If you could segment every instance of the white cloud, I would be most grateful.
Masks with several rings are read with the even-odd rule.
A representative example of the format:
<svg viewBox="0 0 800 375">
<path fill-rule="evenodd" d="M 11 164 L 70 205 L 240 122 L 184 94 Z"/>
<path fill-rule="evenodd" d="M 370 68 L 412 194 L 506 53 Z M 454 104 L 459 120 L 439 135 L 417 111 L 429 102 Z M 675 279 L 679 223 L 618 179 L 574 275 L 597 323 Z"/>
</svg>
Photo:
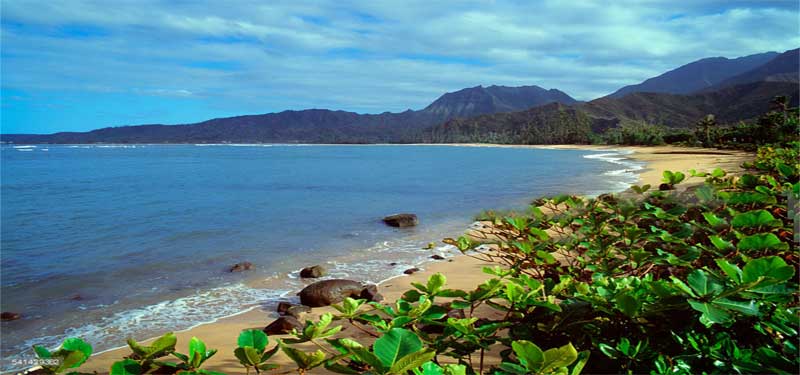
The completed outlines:
<svg viewBox="0 0 800 375">
<path fill-rule="evenodd" d="M 314 5 L 279 2 L 264 5 L 260 2 L 72 1 L 6 1 L 2 2 L 3 87 L 31 90 L 64 90 L 108 91 L 145 95 L 192 97 L 251 112 L 319 107 L 371 112 L 423 107 L 444 92 L 480 84 L 533 85 L 560 89 L 580 99 L 591 99 L 700 58 L 720 55 L 732 57 L 772 50 L 780 51 L 800 46 L 796 4 L 783 2 L 699 4 L 693 1 L 614 2 L 580 1 L 566 3 L 558 1 L 512 3 L 500 2 L 322 2 Z"/>
</svg>

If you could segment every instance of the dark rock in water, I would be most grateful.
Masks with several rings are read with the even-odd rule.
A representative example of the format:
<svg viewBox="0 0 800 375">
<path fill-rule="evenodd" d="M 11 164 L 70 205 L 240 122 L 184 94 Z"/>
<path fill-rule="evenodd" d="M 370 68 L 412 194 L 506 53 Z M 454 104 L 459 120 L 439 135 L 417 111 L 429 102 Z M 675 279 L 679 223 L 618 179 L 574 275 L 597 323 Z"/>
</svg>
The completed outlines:
<svg viewBox="0 0 800 375">
<path fill-rule="evenodd" d="M 660 191 L 664 191 L 673 190 L 674 189 L 672 185 L 665 183 L 663 183 L 659 185 L 659 189 Z"/>
<path fill-rule="evenodd" d="M 294 317 L 298 319 L 301 319 L 303 315 L 308 313 L 311 312 L 311 308 L 307 306 L 301 305 L 293 305 L 287 309 L 286 314 L 290 316 Z"/>
<path fill-rule="evenodd" d="M 249 262 L 242 262 L 236 264 L 231 267 L 229 271 L 232 272 L 238 272 L 250 270 L 254 268 L 253 264 Z"/>
<path fill-rule="evenodd" d="M 286 314 L 287 310 L 294 305 L 288 302 L 280 302 L 277 307 L 276 310 L 279 314 L 283 315 Z"/>
<path fill-rule="evenodd" d="M 364 286 L 357 281 L 341 279 L 333 279 L 331 280 L 325 280 L 314 283 L 306 287 L 299 294 L 302 304 L 311 307 L 317 307 L 326 306 L 341 302 L 345 297 L 359 298 Z"/>
<path fill-rule="evenodd" d="M 389 262 L 389 266 L 395 266 L 399 264 L 395 262 L 391 262 L 390 264 Z"/>
<path fill-rule="evenodd" d="M 416 272 L 420 271 L 420 269 L 415 267 L 413 268 L 411 268 L 404 271 L 403 273 L 407 275 L 410 275 Z"/>
<path fill-rule="evenodd" d="M 293 316 L 282 316 L 271 323 L 266 327 L 262 330 L 268 335 L 273 335 L 290 333 L 294 329 L 298 329 L 298 330 L 303 328 L 302 324 Z"/>
<path fill-rule="evenodd" d="M 69 297 L 69 300 L 76 301 L 80 301 L 84 300 L 84 297 L 82 295 L 78 294 L 74 294 Z"/>
<path fill-rule="evenodd" d="M 383 218 L 384 223 L 390 226 L 397 227 L 410 227 L 418 225 L 418 217 L 414 214 L 402 213 L 388 216 Z"/>
<path fill-rule="evenodd" d="M 12 312 L 2 312 L 0 315 L 0 320 L 5 321 L 10 321 L 19 319 L 22 317 L 21 314 Z"/>
<path fill-rule="evenodd" d="M 318 278 L 323 276 L 327 274 L 327 270 L 322 266 L 317 265 L 309 267 L 303 268 L 300 272 L 300 278 Z"/>
<path fill-rule="evenodd" d="M 443 260 L 446 259 L 442 256 L 437 254 L 435 254 L 430 257 L 430 258 L 436 260 Z"/>
</svg>

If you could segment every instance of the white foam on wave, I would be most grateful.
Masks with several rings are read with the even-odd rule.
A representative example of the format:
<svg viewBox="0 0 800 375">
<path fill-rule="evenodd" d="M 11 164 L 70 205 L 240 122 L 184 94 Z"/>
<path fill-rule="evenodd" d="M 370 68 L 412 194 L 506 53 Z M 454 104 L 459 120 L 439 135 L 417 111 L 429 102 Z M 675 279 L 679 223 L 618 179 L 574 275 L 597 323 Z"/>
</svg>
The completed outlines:
<svg viewBox="0 0 800 375">
<path fill-rule="evenodd" d="M 211 143 L 207 144 L 194 144 L 194 146 L 201 147 L 273 147 L 275 144 L 257 144 L 237 143 Z"/>
<path fill-rule="evenodd" d="M 139 341 L 154 337 L 168 331 L 177 331 L 188 330 L 203 324 L 213 323 L 220 319 L 246 312 L 286 295 L 288 291 L 280 290 L 255 289 L 241 284 L 228 286 L 215 288 L 188 296 L 116 313 L 92 323 L 66 329 L 63 334 L 36 337 L 26 341 L 18 347 L 19 353 L 3 363 L 4 366 L 12 363 L 11 359 L 31 358 L 32 354 L 32 345 L 41 345 L 54 349 L 58 347 L 63 340 L 69 337 L 80 337 L 93 345 L 96 354 L 120 348 L 119 344 L 127 337 L 133 337 Z M 15 371 L 19 368 L 2 368 L 0 371 Z M 241 301 L 248 301 L 244 306 Z"/>
<path fill-rule="evenodd" d="M 73 145 L 65 146 L 65 148 L 80 149 L 119 149 L 117 148 L 125 149 L 129 149 L 146 148 L 146 145 L 135 145 L 113 144 L 103 144 L 101 145 Z"/>
<path fill-rule="evenodd" d="M 11 146 L 15 149 L 22 150 L 27 149 L 31 149 L 39 147 L 35 145 L 14 145 L 16 146 Z"/>
<path fill-rule="evenodd" d="M 453 245 L 443 245 L 429 249 L 424 249 L 421 241 L 400 239 L 380 242 L 371 247 L 361 251 L 358 259 L 340 259 L 329 261 L 327 265 L 329 269 L 327 275 L 321 279 L 342 278 L 354 279 L 366 283 L 379 284 L 395 278 L 404 276 L 404 271 L 410 268 L 421 266 L 430 261 L 430 256 L 435 254 L 447 258 L 452 257 L 457 251 Z M 299 268 L 288 275 L 292 279 L 299 279 Z"/>
<path fill-rule="evenodd" d="M 634 152 L 630 150 L 608 150 L 611 152 L 597 153 L 582 156 L 587 159 L 595 159 L 623 166 L 624 168 L 604 172 L 603 175 L 613 178 L 614 185 L 618 187 L 615 191 L 622 191 L 628 189 L 630 186 L 639 182 L 639 175 L 644 168 L 644 164 L 626 157 Z"/>
</svg>

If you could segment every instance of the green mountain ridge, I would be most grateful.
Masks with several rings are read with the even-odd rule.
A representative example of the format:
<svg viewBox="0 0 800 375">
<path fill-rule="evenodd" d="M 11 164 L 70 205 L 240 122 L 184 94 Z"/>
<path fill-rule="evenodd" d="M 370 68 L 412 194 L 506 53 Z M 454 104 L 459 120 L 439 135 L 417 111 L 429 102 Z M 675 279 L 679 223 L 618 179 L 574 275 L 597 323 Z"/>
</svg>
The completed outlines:
<svg viewBox="0 0 800 375">
<path fill-rule="evenodd" d="M 657 125 L 666 128 L 678 129 L 690 127 L 708 114 L 714 114 L 721 124 L 731 124 L 756 118 L 769 109 L 769 103 L 775 96 L 788 96 L 791 104 L 797 106 L 799 97 L 796 84 L 784 82 L 757 82 L 727 88 L 714 92 L 689 95 L 680 95 L 656 93 L 633 93 L 618 99 L 606 97 L 570 106 L 559 104 L 549 104 L 524 111 L 480 116 L 464 119 L 454 119 L 428 130 L 425 141 L 437 143 L 460 143 L 483 142 L 514 144 L 544 144 L 589 143 L 608 130 L 627 124 Z"/>
<path fill-rule="evenodd" d="M 733 59 L 719 58 L 702 59 L 645 81 L 641 85 L 627 86 L 608 96 L 586 102 L 579 102 L 559 90 L 530 86 L 513 87 L 499 86 L 478 86 L 444 94 L 424 109 L 397 113 L 366 114 L 318 109 L 219 118 L 193 124 L 173 125 L 152 124 L 103 128 L 86 132 L 65 132 L 46 135 L 26 134 L 0 134 L 0 141 L 7 143 L 32 144 L 107 143 L 416 143 L 420 142 L 547 143 L 586 143 L 595 141 L 610 129 L 632 124 L 678 129 L 690 127 L 708 114 L 715 115 L 719 123 L 730 124 L 754 118 L 768 110 L 768 103 L 776 96 L 787 96 L 795 106 L 798 99 L 798 64 L 800 48 L 779 54 L 771 52 Z M 652 89 L 668 92 L 640 92 Z"/>
</svg>

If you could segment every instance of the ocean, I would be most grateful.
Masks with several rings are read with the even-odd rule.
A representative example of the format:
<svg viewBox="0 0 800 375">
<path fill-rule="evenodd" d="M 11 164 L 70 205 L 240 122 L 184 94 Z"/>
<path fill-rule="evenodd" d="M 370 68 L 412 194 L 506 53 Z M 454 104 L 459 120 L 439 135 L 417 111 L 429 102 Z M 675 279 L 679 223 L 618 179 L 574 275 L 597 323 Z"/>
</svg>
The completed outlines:
<svg viewBox="0 0 800 375">
<path fill-rule="evenodd" d="M 127 336 L 142 340 L 170 330 L 180 330 L 292 297 L 305 283 L 296 276 L 301 267 L 324 264 L 333 276 L 375 283 L 401 274 L 408 267 L 421 266 L 435 253 L 451 254 L 439 240 L 460 235 L 482 209 L 524 209 L 533 198 L 554 193 L 596 194 L 621 190 L 636 181 L 641 164 L 627 159 L 622 152 L 522 148 L 389 145 L 75 145 L 1 146 L 0 151 L 0 272 L 2 310 L 24 314 L 21 320 L 2 323 L 2 371 L 13 370 L 10 359 L 32 359 L 31 344 L 55 347 L 66 337 L 77 336 L 89 341 L 97 352 L 124 345 Z M 380 218 L 398 212 L 417 213 L 421 222 L 417 228 L 388 228 Z M 251 261 L 256 269 L 239 273 L 227 272 L 233 263 Z M 430 242 L 438 243 L 434 250 L 422 249 Z"/>
</svg>

